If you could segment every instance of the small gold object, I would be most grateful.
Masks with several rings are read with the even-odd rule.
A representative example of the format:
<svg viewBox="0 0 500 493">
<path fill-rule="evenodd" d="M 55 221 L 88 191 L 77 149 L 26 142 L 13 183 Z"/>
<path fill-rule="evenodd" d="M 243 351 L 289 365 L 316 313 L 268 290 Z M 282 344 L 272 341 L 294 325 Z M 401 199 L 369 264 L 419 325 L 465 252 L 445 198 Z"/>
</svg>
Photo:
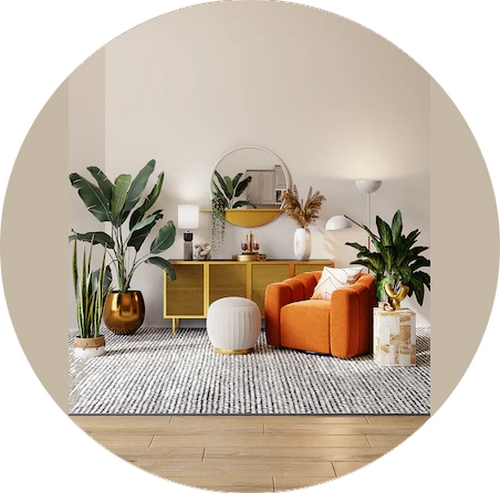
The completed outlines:
<svg viewBox="0 0 500 493">
<path fill-rule="evenodd" d="M 400 303 L 407 295 L 409 291 L 409 286 L 403 285 L 397 293 L 394 292 L 392 284 L 385 284 L 385 290 L 389 298 L 390 304 L 392 305 L 393 309 L 397 311 L 400 310 Z"/>
<path fill-rule="evenodd" d="M 266 260 L 267 256 L 265 254 L 251 253 L 244 253 L 240 254 L 236 254 L 232 256 L 232 259 L 238 261 L 262 261 Z"/>
<path fill-rule="evenodd" d="M 254 350 L 254 348 L 242 349 L 241 350 L 225 349 L 216 348 L 215 351 L 217 354 L 232 355 L 240 355 L 252 353 Z"/>
<path fill-rule="evenodd" d="M 264 254 L 259 254 L 258 249 L 260 248 L 259 244 L 255 241 L 254 236 L 252 231 L 249 231 L 246 236 L 246 239 L 242 243 L 242 249 L 244 251 L 240 254 L 236 254 L 232 256 L 232 259 L 238 261 L 261 261 L 266 260 L 267 256 Z"/>
</svg>

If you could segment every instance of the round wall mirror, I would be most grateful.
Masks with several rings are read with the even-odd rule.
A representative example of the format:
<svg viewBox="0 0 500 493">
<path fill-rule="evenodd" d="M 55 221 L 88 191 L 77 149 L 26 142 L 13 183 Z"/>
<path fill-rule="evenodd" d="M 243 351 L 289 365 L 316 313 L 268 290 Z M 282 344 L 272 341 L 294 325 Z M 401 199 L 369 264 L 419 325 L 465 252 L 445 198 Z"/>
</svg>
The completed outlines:
<svg viewBox="0 0 500 493">
<path fill-rule="evenodd" d="M 282 192 L 291 186 L 290 175 L 282 160 L 274 153 L 266 148 L 255 146 L 243 146 L 231 150 L 223 155 L 217 162 L 212 170 L 209 188 L 209 196 L 211 201 L 216 194 L 223 194 L 225 203 L 225 216 L 227 221 L 235 225 L 243 227 L 257 227 L 269 223 L 281 214 L 282 205 L 279 199 Z"/>
</svg>

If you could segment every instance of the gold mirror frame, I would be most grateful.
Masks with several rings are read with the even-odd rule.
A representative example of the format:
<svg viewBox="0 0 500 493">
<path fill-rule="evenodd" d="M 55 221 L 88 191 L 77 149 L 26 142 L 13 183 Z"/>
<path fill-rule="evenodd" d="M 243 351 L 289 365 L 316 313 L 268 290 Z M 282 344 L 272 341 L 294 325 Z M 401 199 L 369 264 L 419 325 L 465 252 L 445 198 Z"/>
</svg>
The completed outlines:
<svg viewBox="0 0 500 493">
<path fill-rule="evenodd" d="M 283 211 L 281 207 L 270 208 L 244 209 L 243 208 L 231 209 L 227 209 L 225 212 L 226 221 L 237 226 L 249 228 L 259 227 L 268 224 L 279 216 Z M 212 200 L 212 184 L 214 172 L 227 157 L 239 151 L 252 149 L 253 150 L 262 151 L 266 153 L 276 161 L 276 165 L 280 166 L 285 178 L 285 185 L 280 189 L 287 189 L 291 187 L 291 180 L 289 172 L 283 161 L 273 152 L 266 148 L 258 146 L 240 146 L 229 151 L 220 157 L 212 169 L 210 176 L 209 189 L 209 199 Z M 246 169 L 241 170 L 245 173 Z"/>
</svg>

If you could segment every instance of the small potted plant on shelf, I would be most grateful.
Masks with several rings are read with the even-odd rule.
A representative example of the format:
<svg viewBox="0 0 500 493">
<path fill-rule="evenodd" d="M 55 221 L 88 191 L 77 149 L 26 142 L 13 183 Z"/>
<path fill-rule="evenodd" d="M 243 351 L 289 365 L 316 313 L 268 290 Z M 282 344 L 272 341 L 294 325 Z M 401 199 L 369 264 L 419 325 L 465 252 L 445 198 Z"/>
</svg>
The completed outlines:
<svg viewBox="0 0 500 493">
<path fill-rule="evenodd" d="M 250 183 L 252 179 L 251 175 L 243 179 L 243 173 L 238 173 L 233 179 L 228 176 L 223 176 L 215 169 L 214 174 L 217 179 L 212 181 L 213 189 L 213 197 L 219 199 L 225 210 L 226 209 L 235 209 L 247 206 L 254 208 L 257 208 L 251 201 L 239 199 Z"/>
<path fill-rule="evenodd" d="M 225 211 L 229 209 L 235 209 L 247 206 L 257 208 L 251 201 L 239 199 L 252 180 L 252 176 L 243 177 L 243 173 L 239 173 L 233 178 L 226 176 L 222 176 L 216 169 L 214 172 L 216 179 L 212 180 L 212 210 L 211 214 L 212 226 L 212 253 L 216 256 L 223 243 L 225 234 Z"/>
<path fill-rule="evenodd" d="M 300 197 L 297 186 L 295 184 L 292 189 L 287 189 L 280 195 L 279 199 L 282 203 L 282 207 L 287 213 L 287 214 L 298 226 L 294 234 L 294 252 L 297 260 L 309 260 L 311 253 L 311 234 L 308 226 L 318 218 L 322 203 L 326 199 L 319 191 L 313 192 L 310 186 L 305 203 Z"/>
<path fill-rule="evenodd" d="M 175 272 L 170 262 L 158 255 L 172 246 L 175 240 L 176 230 L 174 223 L 170 220 L 159 229 L 157 237 L 151 242 L 148 253 L 140 254 L 144 242 L 155 226 L 163 217 L 162 209 L 149 212 L 159 196 L 163 185 L 164 173 L 160 173 L 154 186 L 148 195 L 140 202 L 150 176 L 155 168 L 156 160 L 151 160 L 142 168 L 134 179 L 128 174 L 120 174 L 113 183 L 98 167 L 92 166 L 87 168 L 94 179 L 95 184 L 76 173 L 69 174 L 71 185 L 75 188 L 91 214 L 100 222 L 110 224 L 110 234 L 104 231 L 80 233 L 74 231 L 69 237 L 70 241 L 84 241 L 102 245 L 111 257 L 111 263 L 116 274 L 114 278 L 118 286 L 108 296 L 104 310 L 103 319 L 107 328 L 118 334 L 132 334 L 143 324 L 145 313 L 144 300 L 141 291 L 131 289 L 131 282 L 138 267 L 144 263 L 156 266 L 163 270 L 171 281 L 176 279 Z"/>
<path fill-rule="evenodd" d="M 383 308 L 387 310 L 399 310 L 401 302 L 405 297 L 415 295 L 417 301 L 422 307 L 426 287 L 430 292 L 431 282 L 430 274 L 420 269 L 430 266 L 430 260 L 420 254 L 427 250 L 428 246 L 415 246 L 416 241 L 421 232 L 417 229 L 407 235 L 403 235 L 403 221 L 401 211 L 398 210 L 394 215 L 390 225 L 377 215 L 376 220 L 378 235 L 374 233 L 365 225 L 361 225 L 347 216 L 344 216 L 367 232 L 376 251 L 372 251 L 367 247 L 355 242 L 349 242 L 345 244 L 358 250 L 357 259 L 350 263 L 367 267 L 376 276 L 377 297 Z"/>
<path fill-rule="evenodd" d="M 80 266 L 78 257 L 77 240 L 74 244 L 72 263 L 73 279 L 75 299 L 75 313 L 78 330 L 78 334 L 74 339 L 74 347 L 75 355 L 79 357 L 101 356 L 105 351 L 105 338 L 100 332 L 105 302 L 111 289 L 111 269 L 105 262 L 105 251 L 98 269 L 93 270 L 92 244 L 88 252 L 84 249 Z"/>
</svg>

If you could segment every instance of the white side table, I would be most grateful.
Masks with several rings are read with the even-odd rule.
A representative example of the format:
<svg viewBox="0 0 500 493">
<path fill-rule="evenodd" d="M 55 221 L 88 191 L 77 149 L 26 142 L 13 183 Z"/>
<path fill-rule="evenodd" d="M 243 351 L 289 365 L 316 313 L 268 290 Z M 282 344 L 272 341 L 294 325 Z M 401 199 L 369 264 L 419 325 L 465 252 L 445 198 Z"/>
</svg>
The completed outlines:
<svg viewBox="0 0 500 493">
<path fill-rule="evenodd" d="M 390 312 L 374 308 L 374 360 L 380 366 L 416 366 L 416 330 L 415 313 L 408 309 L 404 309 Z"/>
</svg>

